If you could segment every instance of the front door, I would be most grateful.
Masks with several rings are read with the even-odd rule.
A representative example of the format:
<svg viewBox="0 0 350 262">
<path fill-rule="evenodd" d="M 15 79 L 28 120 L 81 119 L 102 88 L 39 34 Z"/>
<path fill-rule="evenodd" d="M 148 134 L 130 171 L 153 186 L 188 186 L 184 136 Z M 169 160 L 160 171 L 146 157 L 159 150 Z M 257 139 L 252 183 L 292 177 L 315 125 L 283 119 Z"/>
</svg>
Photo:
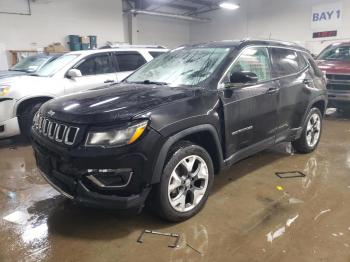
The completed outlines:
<svg viewBox="0 0 350 262">
<path fill-rule="evenodd" d="M 267 48 L 263 47 L 249 47 L 244 49 L 238 58 L 233 64 L 224 77 L 219 86 L 220 90 L 219 93 L 223 103 L 225 123 L 226 156 L 229 157 L 241 150 L 262 146 L 266 146 L 266 144 L 273 144 L 275 137 L 275 131 L 277 123 L 277 99 L 278 89 L 275 81 L 271 80 L 271 74 L 269 54 Z M 230 75 L 235 72 L 250 72 L 257 76 L 257 82 L 249 84 L 250 83 L 230 85 Z"/>
<path fill-rule="evenodd" d="M 117 77 L 115 67 L 112 61 L 111 57 L 109 53 L 103 53 L 90 56 L 86 58 L 73 68 L 80 70 L 82 77 L 66 78 L 65 91 L 66 94 L 82 91 L 110 84 L 117 82 Z"/>
</svg>

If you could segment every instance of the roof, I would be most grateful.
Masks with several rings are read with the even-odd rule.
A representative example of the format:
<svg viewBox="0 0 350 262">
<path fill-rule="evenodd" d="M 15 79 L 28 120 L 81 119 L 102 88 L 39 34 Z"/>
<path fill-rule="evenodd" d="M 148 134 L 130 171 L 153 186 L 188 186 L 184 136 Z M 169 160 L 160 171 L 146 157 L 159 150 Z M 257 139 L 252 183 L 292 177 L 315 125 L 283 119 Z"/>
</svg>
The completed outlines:
<svg viewBox="0 0 350 262">
<path fill-rule="evenodd" d="M 77 54 L 81 55 L 82 54 L 87 55 L 91 54 L 102 53 L 118 51 L 146 51 L 155 52 L 153 51 L 162 52 L 167 52 L 168 50 L 169 49 L 155 48 L 148 48 L 142 47 L 144 48 L 136 47 L 130 47 L 126 48 L 110 48 L 102 49 L 86 50 L 82 50 L 69 52 L 69 54 Z"/>
<path fill-rule="evenodd" d="M 240 49 L 246 46 L 252 45 L 267 46 L 271 46 L 286 47 L 308 52 L 307 49 L 304 48 L 296 44 L 297 43 L 283 41 L 275 40 L 253 39 L 246 39 L 242 40 L 232 40 L 216 41 L 191 45 L 188 47 L 206 47 L 211 48 L 209 47 L 216 48 L 214 47 L 232 48 L 236 48 Z"/>
</svg>

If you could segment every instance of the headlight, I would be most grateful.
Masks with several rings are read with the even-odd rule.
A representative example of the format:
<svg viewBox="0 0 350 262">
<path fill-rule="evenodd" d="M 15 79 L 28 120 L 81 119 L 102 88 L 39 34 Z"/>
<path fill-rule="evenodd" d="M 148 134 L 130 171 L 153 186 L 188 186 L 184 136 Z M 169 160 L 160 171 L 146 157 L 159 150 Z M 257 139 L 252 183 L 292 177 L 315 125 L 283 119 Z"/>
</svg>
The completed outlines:
<svg viewBox="0 0 350 262">
<path fill-rule="evenodd" d="M 0 86 L 0 96 L 5 96 L 9 93 L 10 89 L 10 86 Z"/>
<path fill-rule="evenodd" d="M 131 144 L 137 140 L 143 133 L 147 127 L 148 121 L 144 121 L 137 124 L 128 127 L 124 129 L 117 129 L 104 132 L 89 132 L 86 143 L 87 146 L 92 146 L 113 147 L 121 146 Z"/>
</svg>

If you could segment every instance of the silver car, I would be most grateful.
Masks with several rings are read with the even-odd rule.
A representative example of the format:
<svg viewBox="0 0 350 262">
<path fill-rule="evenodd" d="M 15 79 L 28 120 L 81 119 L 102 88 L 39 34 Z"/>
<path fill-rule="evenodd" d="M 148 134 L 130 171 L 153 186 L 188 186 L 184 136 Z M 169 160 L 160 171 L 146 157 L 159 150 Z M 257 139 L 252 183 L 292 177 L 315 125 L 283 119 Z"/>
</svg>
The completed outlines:
<svg viewBox="0 0 350 262">
<path fill-rule="evenodd" d="M 56 59 L 42 68 L 34 74 L 8 78 L 0 79 L 0 138 L 5 138 L 21 134 L 29 136 L 33 118 L 36 112 L 44 102 L 56 97 L 86 90 L 114 83 L 120 82 L 138 68 L 152 59 L 160 53 L 166 53 L 168 50 L 164 48 L 122 46 L 118 48 L 78 51 L 68 53 Z"/>
</svg>

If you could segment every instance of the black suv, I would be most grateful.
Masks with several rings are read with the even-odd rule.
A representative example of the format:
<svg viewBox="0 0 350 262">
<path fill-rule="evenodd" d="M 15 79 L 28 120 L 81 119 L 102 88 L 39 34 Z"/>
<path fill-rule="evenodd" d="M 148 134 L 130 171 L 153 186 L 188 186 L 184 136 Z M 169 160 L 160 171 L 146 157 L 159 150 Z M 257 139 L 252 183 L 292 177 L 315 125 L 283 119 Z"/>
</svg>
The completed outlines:
<svg viewBox="0 0 350 262">
<path fill-rule="evenodd" d="M 296 150 L 302 153 L 312 152 L 317 146 L 321 136 L 322 120 L 327 104 L 326 81 L 307 50 L 293 44 L 274 41 L 245 40 L 218 42 L 181 47 L 158 57 L 135 72 L 122 83 L 55 99 L 44 104 L 35 117 L 32 131 L 33 145 L 38 166 L 46 180 L 62 194 L 79 203 L 90 206 L 117 209 L 142 208 L 147 198 L 162 217 L 171 221 L 181 221 L 194 215 L 204 206 L 212 186 L 214 177 L 222 168 L 282 141 L 292 141 Z"/>
</svg>

